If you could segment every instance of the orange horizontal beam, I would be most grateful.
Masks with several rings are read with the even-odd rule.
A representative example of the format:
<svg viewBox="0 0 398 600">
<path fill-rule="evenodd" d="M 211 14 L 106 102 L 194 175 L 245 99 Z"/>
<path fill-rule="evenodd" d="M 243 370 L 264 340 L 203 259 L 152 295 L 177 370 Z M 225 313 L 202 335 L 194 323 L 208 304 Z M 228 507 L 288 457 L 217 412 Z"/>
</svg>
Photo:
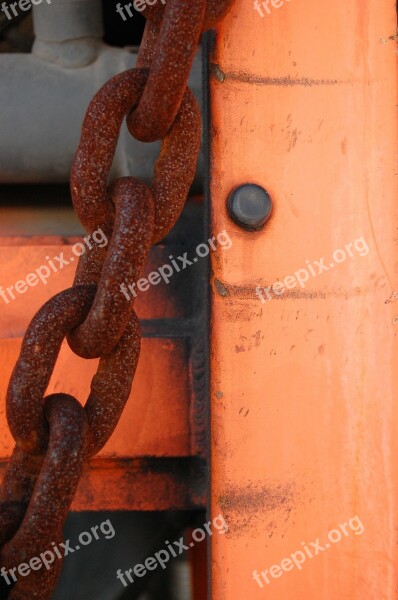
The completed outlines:
<svg viewBox="0 0 398 600">
<path fill-rule="evenodd" d="M 75 511 L 96 511 L 101 510 L 118 511 L 122 510 L 135 511 L 193 510 L 202 509 L 206 504 L 207 497 L 206 474 L 205 465 L 201 459 L 190 458 L 150 458 L 128 459 L 94 458 L 84 469 L 71 509 Z M 0 479 L 4 475 L 8 462 L 3 460 L 0 463 Z"/>
<path fill-rule="evenodd" d="M 187 301 L 181 301 L 185 288 L 190 285 L 194 273 L 183 273 L 170 279 L 169 285 L 151 286 L 145 293 L 137 294 L 136 311 L 143 320 L 142 327 L 144 334 L 140 358 L 130 397 L 117 428 L 99 456 L 112 458 L 167 457 L 188 457 L 204 453 L 204 440 L 205 414 L 198 404 L 194 388 L 197 378 L 191 359 L 193 327 L 190 323 L 193 307 L 185 290 Z M 31 319 L 39 308 L 56 293 L 72 285 L 77 259 L 50 274 L 46 282 L 40 281 L 33 286 L 25 286 L 23 294 L 12 290 L 15 300 L 6 293 L 6 301 L 0 296 L 0 397 L 4 399 L 11 373 L 18 356 L 23 335 Z M 62 254 L 65 260 L 73 259 L 72 246 L 79 238 L 62 239 L 47 237 L 30 239 L 25 237 L 0 239 L 1 284 L 4 289 L 26 279 L 27 275 Z M 98 364 L 98 360 L 84 360 L 74 355 L 65 341 L 62 347 L 47 393 L 60 392 L 69 393 L 84 403 L 89 394 L 90 384 Z M 168 257 L 172 251 L 177 256 L 182 248 L 171 244 L 167 246 L 159 245 L 153 248 L 146 265 L 144 276 L 169 261 Z M 14 443 L 6 421 L 4 402 L 0 407 L 0 460 L 10 456 Z M 180 332 L 178 326 L 185 323 L 185 330 Z M 99 495 L 96 507 L 101 507 Z M 53 260 L 54 265 L 59 266 L 59 261 Z"/>
</svg>

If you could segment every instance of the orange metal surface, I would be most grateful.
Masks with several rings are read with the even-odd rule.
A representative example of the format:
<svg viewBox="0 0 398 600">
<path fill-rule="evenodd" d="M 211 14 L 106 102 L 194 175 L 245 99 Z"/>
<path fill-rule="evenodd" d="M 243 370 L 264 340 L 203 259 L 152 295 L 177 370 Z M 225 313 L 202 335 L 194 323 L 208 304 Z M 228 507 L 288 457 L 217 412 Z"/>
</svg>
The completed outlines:
<svg viewBox="0 0 398 600">
<path fill-rule="evenodd" d="M 204 451 L 200 429 L 203 425 L 195 412 L 193 385 L 193 375 L 189 367 L 191 341 L 188 336 L 154 337 L 143 338 L 140 359 L 130 398 L 114 433 L 104 448 L 85 470 L 72 509 L 77 510 L 157 510 L 194 508 L 205 505 L 205 481 L 201 474 L 203 466 L 194 459 Z M 4 399 L 11 373 L 18 356 L 23 335 L 31 319 L 39 308 L 52 296 L 72 284 L 76 262 L 50 275 L 46 284 L 41 282 L 22 293 L 13 292 L 15 300 L 8 293 L 0 299 L 0 397 Z M 67 261 L 72 257 L 71 245 L 80 238 L 62 240 L 58 237 L 21 237 L 0 239 L 1 284 L 4 289 L 26 279 L 27 274 L 49 263 L 47 259 L 63 255 Z M 84 403 L 89 393 L 91 380 L 97 368 L 98 360 L 84 360 L 75 355 L 64 341 L 47 393 L 62 392 L 71 394 Z M 190 286 L 189 277 L 182 281 L 171 279 L 168 286 L 152 286 L 147 293 L 137 297 L 137 311 L 143 320 L 190 319 L 193 305 L 176 301 L 176 286 Z M 14 445 L 6 420 L 4 401 L 0 407 L 0 476 L 3 472 Z M 164 263 L 164 248 L 160 245 L 152 249 L 146 268 L 146 274 Z"/>
<path fill-rule="evenodd" d="M 189 427 L 189 406 L 186 401 L 189 391 L 188 373 L 181 369 L 187 351 L 184 347 L 184 340 L 144 339 L 142 353 L 131 396 L 132 401 L 128 403 L 120 421 L 116 432 L 98 456 L 126 457 L 149 456 L 190 456 Z M 10 375 L 18 356 L 23 334 L 31 319 L 44 302 L 59 291 L 72 285 L 75 265 L 68 265 L 48 278 L 46 286 L 40 282 L 22 295 L 18 294 L 7 305 L 1 300 L 0 324 L 2 357 L 0 382 L 0 394 L 4 399 Z M 48 264 L 44 257 L 59 256 L 62 251 L 66 259 L 72 254 L 69 246 L 54 245 L 26 246 L 0 246 L 0 261 L 2 265 L 2 281 L 5 286 L 25 278 L 28 273 L 41 265 Z M 96 371 L 98 360 L 85 361 L 74 355 L 65 341 L 47 393 L 62 391 L 74 395 L 84 402 L 88 396 L 91 380 Z M 150 293 L 158 296 L 160 289 L 153 286 L 146 298 L 143 294 L 137 302 L 137 309 L 146 316 L 157 318 L 164 303 L 166 316 L 170 316 L 173 312 L 172 295 L 168 296 L 163 292 L 162 299 L 150 297 Z M 4 428 L 0 440 L 0 456 L 7 456 L 11 453 L 14 443 L 4 419 L 1 419 Z M 5 413 L 5 405 L 0 410 Z"/>
<path fill-rule="evenodd" d="M 212 515 L 223 513 L 229 525 L 228 534 L 212 537 L 212 598 L 216 600 L 320 600 L 392 600 L 397 595 L 397 362 L 398 299 L 396 149 L 396 17 L 394 0 L 354 0 L 324 3 L 318 0 L 271 2 L 262 17 L 247 0 L 239 0 L 219 29 L 210 60 L 211 133 L 211 203 L 213 235 L 226 228 L 233 242 L 231 249 L 213 256 L 211 335 L 211 471 Z M 247 233 L 231 222 L 226 213 L 227 196 L 234 187 L 247 182 L 260 184 L 270 192 L 274 205 L 273 216 L 261 233 Z M 311 264 L 316 269 L 304 284 L 283 290 L 275 284 Z M 342 258 L 335 251 L 363 237 L 357 247 L 370 249 Z M 275 285 L 262 303 L 255 288 Z M 318 274 L 321 256 L 329 268 Z M 345 532 L 328 534 L 346 523 Z M 317 553 L 317 537 L 323 549 Z M 259 583 L 252 576 L 256 569 Z"/>
</svg>

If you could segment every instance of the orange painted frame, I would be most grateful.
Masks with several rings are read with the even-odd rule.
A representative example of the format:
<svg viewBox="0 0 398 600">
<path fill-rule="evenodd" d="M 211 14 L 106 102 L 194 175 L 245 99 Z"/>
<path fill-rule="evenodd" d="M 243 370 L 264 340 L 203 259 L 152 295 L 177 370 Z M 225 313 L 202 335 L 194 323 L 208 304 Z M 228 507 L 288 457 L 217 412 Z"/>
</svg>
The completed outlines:
<svg viewBox="0 0 398 600">
<path fill-rule="evenodd" d="M 211 379 L 211 506 L 213 516 L 222 511 L 229 524 L 229 533 L 212 537 L 211 597 L 215 600 L 279 600 L 394 599 L 397 592 L 397 398 L 397 258 L 396 113 L 396 0 L 355 0 L 325 3 L 318 0 L 272 2 L 271 14 L 261 17 L 249 0 L 236 0 L 233 10 L 220 27 L 210 59 L 211 130 L 211 223 L 213 235 L 226 228 L 233 242 L 231 249 L 212 256 Z M 265 186 L 273 197 L 274 213 L 262 233 L 247 233 L 229 221 L 225 203 L 232 188 L 249 181 Z M 309 278 L 307 282 L 260 301 L 255 286 L 268 287 L 323 257 L 329 269 Z M 319 538 L 324 550 L 311 559 L 308 554 L 300 568 L 282 561 Z M 343 248 L 347 258 L 331 267 L 330 257 Z M 345 245 L 354 242 L 366 250 L 348 256 Z M 328 532 L 350 522 L 341 540 Z M 354 515 L 362 522 L 365 531 L 355 530 Z M 257 569 L 260 584 L 252 578 Z"/>
<path fill-rule="evenodd" d="M 206 500 L 206 469 L 202 459 L 205 448 L 203 438 L 207 427 L 203 409 L 205 398 L 196 393 L 195 387 L 201 389 L 202 367 L 194 368 L 191 358 L 196 342 L 184 332 L 178 337 L 173 329 L 172 321 L 188 321 L 195 311 L 189 302 L 182 302 L 175 289 L 185 285 L 191 294 L 193 280 L 186 277 L 184 281 L 153 289 L 137 300 L 137 309 L 142 320 L 142 330 L 149 326 L 149 335 L 143 339 L 140 359 L 130 398 L 115 431 L 104 448 L 85 468 L 72 505 L 72 510 L 187 510 L 204 507 Z M 50 297 L 72 285 L 76 263 L 53 273 L 46 284 L 41 283 L 29 289 L 26 294 L 1 297 L 0 302 L 0 398 L 0 480 L 4 475 L 14 444 L 7 422 L 5 399 L 9 380 L 20 351 L 22 336 L 33 316 Z M 67 263 L 73 258 L 72 245 L 82 238 L 37 237 L 0 237 L 0 265 L 1 283 L 4 288 L 25 279 L 28 273 L 47 263 L 49 257 L 63 256 Z M 49 385 L 48 394 L 61 390 L 74 396 L 84 403 L 89 393 L 91 380 L 97 368 L 98 360 L 84 361 L 74 355 L 64 341 Z M 145 268 L 147 273 L 164 263 L 163 255 L 172 247 L 160 244 L 152 249 Z M 163 318 L 163 337 L 156 337 L 156 321 Z M 32 210 L 32 220 L 43 216 Z M 2 218 L 7 218 L 7 209 L 3 209 Z"/>
</svg>

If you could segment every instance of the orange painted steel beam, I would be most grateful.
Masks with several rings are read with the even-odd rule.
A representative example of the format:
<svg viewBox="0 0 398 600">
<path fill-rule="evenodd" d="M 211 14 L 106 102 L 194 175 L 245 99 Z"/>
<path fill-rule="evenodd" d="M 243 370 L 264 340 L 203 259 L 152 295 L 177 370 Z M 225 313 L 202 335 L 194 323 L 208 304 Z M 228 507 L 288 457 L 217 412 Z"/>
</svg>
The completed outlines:
<svg viewBox="0 0 398 600">
<path fill-rule="evenodd" d="M 398 401 L 397 355 L 398 299 L 396 147 L 396 16 L 394 0 L 352 0 L 348 2 L 291 1 L 267 3 L 271 13 L 260 16 L 250 1 L 238 0 L 219 29 L 210 55 L 211 173 L 210 196 L 212 233 L 227 230 L 233 242 L 230 250 L 212 255 L 211 374 L 211 514 L 223 513 L 230 527 L 226 535 L 212 537 L 212 598 L 216 600 L 337 600 L 394 600 L 397 592 L 397 461 Z M 247 233 L 229 220 L 226 209 L 227 197 L 233 188 L 249 181 L 267 188 L 275 206 L 270 220 L 262 232 Z M 290 556 L 306 548 L 314 552 L 298 567 Z M 286 277 L 308 267 L 308 280 L 301 285 Z M 257 297 L 256 286 L 271 287 L 270 296 Z M 328 533 L 351 521 L 344 532 Z M 321 256 L 328 269 L 318 273 Z M 317 537 L 324 550 L 317 552 Z M 257 569 L 260 584 L 252 578 Z M 284 281 L 286 290 L 275 284 Z"/>
<path fill-rule="evenodd" d="M 188 370 L 184 368 L 188 353 L 185 339 L 143 339 L 142 350 L 130 400 L 127 404 L 115 433 L 98 456 L 125 457 L 152 456 L 191 456 L 189 433 L 189 405 L 187 401 L 190 391 Z M 8 381 L 19 353 L 22 337 L 31 319 L 44 302 L 58 292 L 72 285 L 75 265 L 67 265 L 57 272 L 52 273 L 45 285 L 40 281 L 23 294 L 13 293 L 16 297 L 7 304 L 1 299 L 0 323 L 2 360 L 0 367 L 0 396 L 5 398 Z M 74 256 L 69 245 L 48 245 L 32 246 L 26 243 L 21 246 L 0 246 L 0 257 L 2 284 L 6 287 L 26 278 L 27 274 L 44 265 L 49 264 L 45 257 L 59 256 L 63 252 L 66 261 Z M 74 395 L 84 402 L 89 393 L 91 380 L 96 371 L 98 360 L 86 361 L 73 354 L 65 341 L 47 393 L 61 391 Z M 164 305 L 166 316 L 176 316 L 172 304 L 172 281 L 166 294 L 164 289 L 153 287 L 137 299 L 137 310 L 146 317 L 158 318 Z M 14 445 L 13 439 L 7 425 L 3 419 L 0 441 L 0 458 L 9 455 Z M 157 254 L 162 254 L 158 246 L 153 253 L 147 267 L 150 271 Z"/>
<path fill-rule="evenodd" d="M 136 309 L 142 320 L 143 339 L 140 359 L 130 397 L 116 430 L 104 448 L 85 470 L 72 506 L 72 510 L 187 510 L 203 507 L 206 503 L 206 477 L 203 456 L 206 413 L 203 409 L 204 398 L 200 399 L 194 388 L 201 387 L 201 364 L 197 373 L 193 363 L 192 352 L 195 347 L 194 326 L 190 319 L 195 317 L 193 303 L 188 300 L 192 297 L 192 280 L 195 276 L 193 268 L 189 273 L 171 278 L 168 285 L 152 286 L 148 291 L 137 296 Z M 56 293 L 72 285 L 76 263 L 72 262 L 48 276 L 46 284 L 39 280 L 34 287 L 25 286 L 23 294 L 13 291 L 14 300 L 7 291 L 0 299 L 0 397 L 4 400 L 0 406 L 0 478 L 4 474 L 7 462 L 15 443 L 7 426 L 4 401 L 9 380 L 20 350 L 23 335 L 31 319 L 39 308 Z M 0 283 L 4 289 L 26 279 L 27 275 L 44 265 L 61 264 L 53 258 L 62 255 L 68 262 L 73 258 L 72 245 L 82 238 L 40 237 L 21 236 L 12 238 L 0 237 Z M 84 360 L 74 355 L 64 341 L 47 393 L 63 391 L 74 396 L 84 403 L 88 397 L 91 380 L 96 371 L 98 360 Z M 182 248 L 172 243 L 168 246 L 160 245 L 153 248 L 146 265 L 144 276 L 168 261 L 170 250 L 177 256 Z M 186 323 L 185 329 L 181 334 L 175 323 Z M 24 289 L 20 283 L 17 289 Z"/>
<path fill-rule="evenodd" d="M 116 511 L 182 511 L 203 509 L 207 501 L 206 470 L 202 461 L 191 458 L 153 458 L 145 457 L 132 459 L 111 458 L 93 459 L 84 469 L 71 509 L 75 511 L 99 511 L 103 510 Z M 4 476 L 8 460 L 0 460 L 0 479 Z"/>
</svg>

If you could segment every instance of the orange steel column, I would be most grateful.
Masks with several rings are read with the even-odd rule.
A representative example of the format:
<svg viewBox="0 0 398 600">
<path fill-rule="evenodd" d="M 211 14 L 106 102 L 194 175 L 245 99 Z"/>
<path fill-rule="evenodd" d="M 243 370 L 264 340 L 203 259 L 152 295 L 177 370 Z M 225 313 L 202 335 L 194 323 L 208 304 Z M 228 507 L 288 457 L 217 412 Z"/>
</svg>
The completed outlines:
<svg viewBox="0 0 398 600">
<path fill-rule="evenodd" d="M 392 600 L 397 595 L 397 565 L 398 399 L 397 364 L 398 296 L 396 151 L 396 27 L 395 0 L 352 0 L 333 2 L 314 0 L 270 0 L 254 8 L 252 0 L 237 0 L 232 11 L 220 27 L 210 54 L 211 175 L 210 194 L 212 235 L 227 229 L 233 245 L 212 255 L 211 374 L 211 516 L 222 513 L 230 526 L 227 535 L 212 535 L 211 597 L 215 600 Z M 249 181 L 267 188 L 273 200 L 273 216 L 261 232 L 247 233 L 229 220 L 225 206 L 231 189 Z"/>
</svg>

